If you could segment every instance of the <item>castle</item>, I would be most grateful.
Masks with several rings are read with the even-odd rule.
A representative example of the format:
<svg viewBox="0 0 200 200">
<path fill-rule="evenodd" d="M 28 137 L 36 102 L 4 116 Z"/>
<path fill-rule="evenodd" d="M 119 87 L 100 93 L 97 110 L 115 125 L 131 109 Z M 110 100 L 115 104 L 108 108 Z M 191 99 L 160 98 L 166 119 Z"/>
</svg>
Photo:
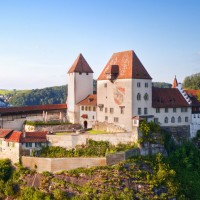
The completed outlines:
<svg viewBox="0 0 200 200">
<path fill-rule="evenodd" d="M 172 88 L 156 88 L 152 87 L 152 79 L 148 72 L 142 64 L 133 50 L 115 53 L 114 53 L 102 71 L 97 80 L 97 94 L 93 94 L 93 71 L 81 53 L 69 70 L 67 75 L 68 81 L 67 117 L 70 122 L 75 123 L 80 123 L 86 128 L 90 128 L 97 123 L 105 123 L 108 125 L 113 124 L 120 129 L 129 132 L 133 131 L 138 126 L 141 119 L 146 119 L 148 122 L 153 121 L 160 124 L 163 129 L 173 132 L 176 134 L 183 134 L 188 138 L 195 137 L 197 130 L 200 130 L 200 103 L 197 98 L 197 93 L 200 91 L 190 90 L 184 90 L 175 77 Z"/>
</svg>

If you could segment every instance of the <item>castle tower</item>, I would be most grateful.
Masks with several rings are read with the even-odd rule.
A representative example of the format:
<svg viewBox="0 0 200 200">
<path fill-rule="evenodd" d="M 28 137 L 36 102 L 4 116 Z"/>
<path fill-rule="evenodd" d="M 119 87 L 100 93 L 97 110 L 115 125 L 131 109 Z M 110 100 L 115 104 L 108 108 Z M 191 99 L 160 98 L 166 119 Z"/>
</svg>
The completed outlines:
<svg viewBox="0 0 200 200">
<path fill-rule="evenodd" d="M 76 104 L 78 103 L 85 98 L 90 94 L 93 94 L 93 71 L 81 53 L 79 55 L 69 70 L 67 75 L 68 81 L 68 87 L 67 108 L 67 117 L 70 123 L 79 123 L 79 106 Z"/>
<path fill-rule="evenodd" d="M 97 114 L 97 121 L 102 122 L 107 121 L 108 123 L 112 123 L 126 129 L 126 130 L 131 131 L 133 126 L 133 117 L 137 116 L 147 118 L 151 115 L 152 97 L 152 79 L 138 58 L 134 51 L 125 51 L 123 52 L 114 53 L 106 65 L 99 77 L 97 83 L 97 107 L 98 105 Z"/>
</svg>

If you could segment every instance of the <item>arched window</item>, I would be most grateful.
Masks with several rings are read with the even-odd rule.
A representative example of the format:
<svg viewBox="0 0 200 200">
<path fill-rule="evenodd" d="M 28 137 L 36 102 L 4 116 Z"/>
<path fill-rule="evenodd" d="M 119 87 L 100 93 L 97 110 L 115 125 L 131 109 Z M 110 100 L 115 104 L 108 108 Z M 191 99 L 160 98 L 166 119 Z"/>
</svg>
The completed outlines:
<svg viewBox="0 0 200 200">
<path fill-rule="evenodd" d="M 146 93 L 145 92 L 144 99 L 145 101 L 149 99 L 149 95 Z"/>
<path fill-rule="evenodd" d="M 137 95 L 137 100 L 141 100 L 141 94 L 139 92 Z"/>
<path fill-rule="evenodd" d="M 178 119 L 178 123 L 181 123 L 181 117 L 179 115 Z"/>
<path fill-rule="evenodd" d="M 175 123 L 175 118 L 173 116 L 171 119 L 171 123 Z"/>
<path fill-rule="evenodd" d="M 168 123 L 168 117 L 165 117 L 164 122 L 167 123 Z"/>
</svg>

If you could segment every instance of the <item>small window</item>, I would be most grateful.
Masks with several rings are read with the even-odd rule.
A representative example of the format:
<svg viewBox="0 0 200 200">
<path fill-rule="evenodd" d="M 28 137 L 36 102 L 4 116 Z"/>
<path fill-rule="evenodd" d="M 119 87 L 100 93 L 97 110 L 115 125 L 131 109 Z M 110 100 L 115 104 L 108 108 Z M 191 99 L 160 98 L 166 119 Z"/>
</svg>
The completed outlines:
<svg viewBox="0 0 200 200">
<path fill-rule="evenodd" d="M 146 93 L 145 92 L 144 99 L 146 102 L 149 98 L 148 94 Z"/>
<path fill-rule="evenodd" d="M 165 117 L 164 122 L 167 123 L 168 123 L 168 117 Z"/>
<path fill-rule="evenodd" d="M 176 108 L 173 108 L 173 112 L 176 113 Z"/>
<path fill-rule="evenodd" d="M 183 107 L 182 109 L 181 107 L 181 112 L 187 112 L 187 107 Z"/>
<path fill-rule="evenodd" d="M 118 122 L 118 117 L 114 117 L 114 122 Z"/>
<path fill-rule="evenodd" d="M 148 109 L 146 108 L 144 108 L 144 114 L 148 114 Z"/>
<path fill-rule="evenodd" d="M 12 147 L 15 147 L 15 143 L 13 141 L 12 143 Z"/>
<path fill-rule="evenodd" d="M 178 123 L 181 123 L 181 117 L 179 115 L 178 119 Z"/>
<path fill-rule="evenodd" d="M 107 83 L 104 83 L 104 87 L 106 88 L 107 87 Z"/>
<path fill-rule="evenodd" d="M 94 111 L 96 111 L 96 107 L 94 105 L 93 110 Z"/>
<path fill-rule="evenodd" d="M 194 113 L 194 118 L 196 118 L 195 114 Z"/>
<path fill-rule="evenodd" d="M 141 100 L 141 94 L 139 92 L 137 95 L 137 100 Z"/>
<path fill-rule="evenodd" d="M 165 108 L 165 113 L 168 113 L 168 108 Z"/>
<path fill-rule="evenodd" d="M 105 113 L 107 113 L 107 107 L 105 107 Z"/>
<path fill-rule="evenodd" d="M 82 105 L 81 110 L 84 111 L 84 106 L 83 107 Z"/>
<path fill-rule="evenodd" d="M 8 141 L 7 143 L 7 147 L 10 147 L 10 143 Z"/>
<path fill-rule="evenodd" d="M 154 123 L 158 124 L 159 123 L 158 118 L 154 118 Z"/>
<path fill-rule="evenodd" d="M 137 82 L 137 87 L 140 87 L 140 82 Z"/>
<path fill-rule="evenodd" d="M 125 107 L 123 106 L 121 107 L 120 108 L 120 113 L 123 114 L 124 114 L 125 110 Z"/>
<path fill-rule="evenodd" d="M 86 73 L 87 76 L 89 73 Z"/>
<path fill-rule="evenodd" d="M 148 83 L 146 81 L 145 86 L 145 88 L 148 88 Z"/>
<path fill-rule="evenodd" d="M 108 121 L 108 116 L 105 116 L 105 121 Z"/>
<path fill-rule="evenodd" d="M 172 117 L 171 119 L 171 123 L 175 123 L 175 117 Z"/>
<path fill-rule="evenodd" d="M 91 107 L 89 105 L 88 110 L 91 111 Z"/>
<path fill-rule="evenodd" d="M 94 119 L 94 114 L 92 118 Z"/>
<path fill-rule="evenodd" d="M 141 115 L 141 108 L 138 108 L 138 115 Z"/>
<path fill-rule="evenodd" d="M 114 112 L 114 108 L 110 108 L 110 113 L 113 114 Z"/>
<path fill-rule="evenodd" d="M 88 109 L 87 105 L 86 107 L 85 105 L 85 111 L 89 110 Z"/>
<path fill-rule="evenodd" d="M 156 108 L 156 113 L 160 113 L 160 108 Z"/>
<path fill-rule="evenodd" d="M 103 107 L 99 107 L 100 111 L 103 111 Z"/>
<path fill-rule="evenodd" d="M 82 75 L 82 72 L 79 72 L 79 75 Z"/>
<path fill-rule="evenodd" d="M 188 122 L 188 117 L 185 117 L 185 122 Z"/>
</svg>

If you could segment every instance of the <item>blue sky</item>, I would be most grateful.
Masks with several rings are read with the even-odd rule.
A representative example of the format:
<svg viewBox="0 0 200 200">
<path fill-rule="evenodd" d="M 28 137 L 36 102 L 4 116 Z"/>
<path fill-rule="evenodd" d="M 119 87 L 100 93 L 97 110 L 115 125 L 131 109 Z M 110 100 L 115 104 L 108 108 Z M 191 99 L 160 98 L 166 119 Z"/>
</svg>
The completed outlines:
<svg viewBox="0 0 200 200">
<path fill-rule="evenodd" d="M 177 76 L 179 82 L 182 82 L 186 76 L 200 72 L 200 1 L 188 0 L 98 0 L 17 0 L 0 0 L 0 89 L 33 89 L 66 84 L 66 73 L 80 52 L 82 53 L 94 71 L 94 77 L 97 78 L 103 68 L 106 64 L 113 53 L 133 49 L 147 70 L 153 78 L 153 81 L 157 81 L 172 82 L 175 75 Z"/>
</svg>

